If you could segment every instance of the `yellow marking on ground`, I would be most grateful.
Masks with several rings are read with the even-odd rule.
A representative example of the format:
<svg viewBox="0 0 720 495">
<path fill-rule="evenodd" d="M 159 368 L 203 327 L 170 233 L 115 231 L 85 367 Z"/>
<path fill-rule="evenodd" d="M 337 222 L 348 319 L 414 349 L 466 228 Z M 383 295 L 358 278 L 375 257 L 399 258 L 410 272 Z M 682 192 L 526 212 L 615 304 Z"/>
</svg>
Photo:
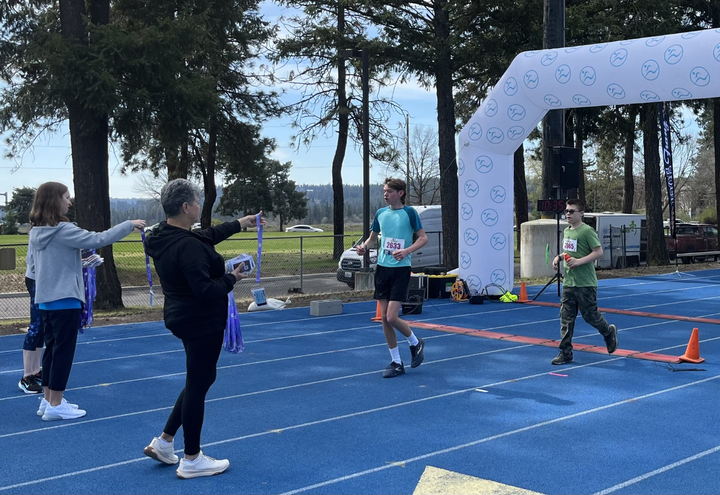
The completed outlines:
<svg viewBox="0 0 720 495">
<path fill-rule="evenodd" d="M 508 485 L 446 470 L 427 465 L 412 495 L 528 495 L 541 495 L 539 493 Z"/>
</svg>

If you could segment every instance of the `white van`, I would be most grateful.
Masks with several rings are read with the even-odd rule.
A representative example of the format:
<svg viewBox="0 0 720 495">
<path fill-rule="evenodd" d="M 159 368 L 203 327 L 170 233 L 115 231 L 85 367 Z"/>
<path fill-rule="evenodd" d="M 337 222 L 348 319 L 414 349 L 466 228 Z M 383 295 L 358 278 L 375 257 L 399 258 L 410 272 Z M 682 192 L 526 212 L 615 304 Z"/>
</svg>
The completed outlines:
<svg viewBox="0 0 720 495">
<path fill-rule="evenodd" d="M 426 206 L 411 206 L 417 211 L 429 242 L 419 250 L 412 254 L 412 267 L 415 272 L 429 266 L 440 266 L 442 261 L 442 217 L 440 205 L 428 205 Z M 336 277 L 338 281 L 346 283 L 351 288 L 355 288 L 355 273 L 363 267 L 363 257 L 357 254 L 355 246 L 342 253 L 338 266 Z M 370 250 L 370 268 L 374 271 L 377 261 L 377 247 Z M 359 244 L 364 238 L 357 241 L 354 245 Z"/>
<path fill-rule="evenodd" d="M 623 268 L 623 262 L 626 267 L 638 266 L 645 261 L 645 256 L 647 251 L 646 216 L 638 214 L 629 214 L 608 212 L 600 213 L 585 213 L 583 221 L 592 227 L 597 233 L 603 249 L 603 257 L 595 261 L 595 267 L 600 268 Z M 627 259 L 623 260 L 623 250 Z M 610 232 L 612 226 L 612 236 Z"/>
</svg>

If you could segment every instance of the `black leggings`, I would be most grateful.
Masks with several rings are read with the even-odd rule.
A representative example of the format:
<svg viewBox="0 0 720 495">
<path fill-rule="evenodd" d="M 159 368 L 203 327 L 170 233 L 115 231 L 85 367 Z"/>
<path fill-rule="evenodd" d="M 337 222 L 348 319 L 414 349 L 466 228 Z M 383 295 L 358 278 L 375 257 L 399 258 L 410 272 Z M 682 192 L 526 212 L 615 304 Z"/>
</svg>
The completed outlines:
<svg viewBox="0 0 720 495">
<path fill-rule="evenodd" d="M 179 396 L 164 428 L 165 433 L 174 437 L 181 426 L 183 427 L 184 437 L 184 453 L 191 456 L 200 453 L 200 443 L 201 431 L 204 418 L 205 398 L 209 389 L 216 379 L 217 369 L 217 363 L 222 347 L 225 329 L 202 337 L 187 339 L 182 339 L 186 354 L 186 384 Z"/>
</svg>

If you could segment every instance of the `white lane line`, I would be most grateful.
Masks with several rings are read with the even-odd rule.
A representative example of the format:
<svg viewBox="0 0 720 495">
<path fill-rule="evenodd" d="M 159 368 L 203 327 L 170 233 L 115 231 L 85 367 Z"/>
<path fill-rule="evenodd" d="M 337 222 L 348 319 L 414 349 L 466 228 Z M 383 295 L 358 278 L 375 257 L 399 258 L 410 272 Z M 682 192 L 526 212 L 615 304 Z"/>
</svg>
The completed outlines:
<svg viewBox="0 0 720 495">
<path fill-rule="evenodd" d="M 284 493 L 281 495 L 291 495 L 306 492 L 311 492 L 319 488 L 375 473 L 401 465 L 405 465 L 437 456 L 457 451 L 495 440 L 576 418 L 602 411 L 622 405 L 646 399 L 662 394 L 703 383 L 720 378 L 720 374 L 716 376 L 639 396 L 583 411 L 558 418 L 538 423 L 481 439 L 432 452 L 365 470 L 311 485 L 301 487 Z"/>
<path fill-rule="evenodd" d="M 720 445 L 681 460 L 667 465 L 629 480 L 625 482 L 618 484 L 596 493 L 595 495 L 604 495 L 612 493 L 643 481 L 659 474 L 662 474 L 673 469 L 715 453 L 720 452 Z"/>
<path fill-rule="evenodd" d="M 495 440 L 526 432 L 535 429 L 602 411 L 622 405 L 635 402 L 718 379 L 720 375 L 715 376 L 611 403 L 550 420 L 544 421 L 502 433 L 482 438 L 474 441 L 435 451 L 403 460 L 396 463 L 384 465 L 296 489 L 285 493 L 287 495 L 309 491 L 322 487 L 382 471 L 401 464 L 406 464 L 457 451 Z M 470 388 L 390 405 L 280 428 L 284 431 L 293 430 L 356 417 L 437 399 L 444 398 L 474 391 L 476 387 Z M 0 491 L 30 486 L 46 482 L 118 467 L 149 459 L 142 457 L 58 475 L 0 487 Z M 212 446 L 235 442 L 267 435 L 274 434 L 272 430 L 256 433 L 204 444 L 208 446 Z M 547 375 L 543 372 L 518 379 L 511 379 L 487 385 L 480 385 L 485 388 Z M 181 448 L 175 451 L 180 452 Z"/>
</svg>

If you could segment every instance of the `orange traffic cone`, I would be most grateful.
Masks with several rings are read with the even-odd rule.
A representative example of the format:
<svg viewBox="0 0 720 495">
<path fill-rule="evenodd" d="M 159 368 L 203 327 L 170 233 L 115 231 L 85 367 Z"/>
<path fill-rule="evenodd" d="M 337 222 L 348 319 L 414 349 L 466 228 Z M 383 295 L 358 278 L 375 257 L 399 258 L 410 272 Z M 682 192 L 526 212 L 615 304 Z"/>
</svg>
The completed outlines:
<svg viewBox="0 0 720 495">
<path fill-rule="evenodd" d="M 685 354 L 679 357 L 680 362 L 700 363 L 705 361 L 705 359 L 700 357 L 699 346 L 699 333 L 698 328 L 694 328 L 691 335 Z"/>
<path fill-rule="evenodd" d="M 524 280 L 521 284 L 520 292 L 518 302 L 527 302 L 528 300 L 527 292 L 525 283 Z"/>
<path fill-rule="evenodd" d="M 381 310 L 380 304 L 377 300 L 376 313 L 375 317 L 371 318 L 371 321 L 375 322 L 379 322 L 382 321 Z"/>
</svg>

